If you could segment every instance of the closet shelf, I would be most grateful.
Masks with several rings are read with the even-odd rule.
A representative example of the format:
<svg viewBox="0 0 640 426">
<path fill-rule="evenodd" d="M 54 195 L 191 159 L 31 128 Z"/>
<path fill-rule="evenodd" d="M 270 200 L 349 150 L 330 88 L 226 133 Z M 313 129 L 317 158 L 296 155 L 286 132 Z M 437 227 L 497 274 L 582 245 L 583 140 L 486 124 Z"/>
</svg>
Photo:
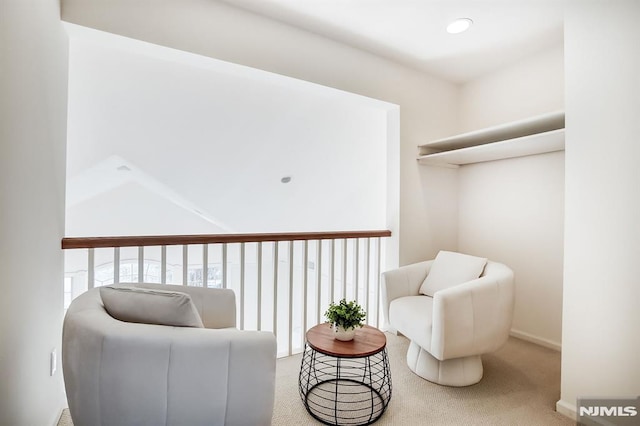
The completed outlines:
<svg viewBox="0 0 640 426">
<path fill-rule="evenodd" d="M 564 112 L 555 112 L 522 120 L 433 141 L 419 146 L 419 154 L 417 158 L 420 164 L 433 165 L 447 167 L 456 167 L 460 165 L 518 157 L 564 150 Z"/>
</svg>

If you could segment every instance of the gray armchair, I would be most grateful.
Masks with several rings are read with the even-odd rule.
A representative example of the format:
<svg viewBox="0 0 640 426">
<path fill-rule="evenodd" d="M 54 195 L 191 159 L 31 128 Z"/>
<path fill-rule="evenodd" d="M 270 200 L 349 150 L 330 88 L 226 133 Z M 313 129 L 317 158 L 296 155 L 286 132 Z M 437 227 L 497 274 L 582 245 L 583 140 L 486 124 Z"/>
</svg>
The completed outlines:
<svg viewBox="0 0 640 426">
<path fill-rule="evenodd" d="M 135 284 L 139 287 L 187 293 L 191 298 L 205 328 L 171 326 L 121 321 L 112 317 L 105 308 L 98 288 L 90 290 L 74 300 L 69 308 L 64 321 L 62 354 L 64 379 L 71 416 L 75 426 L 116 425 L 269 425 L 272 418 L 275 384 L 276 338 L 269 332 L 235 330 L 236 315 L 235 294 L 230 290 L 149 284 Z"/>
</svg>

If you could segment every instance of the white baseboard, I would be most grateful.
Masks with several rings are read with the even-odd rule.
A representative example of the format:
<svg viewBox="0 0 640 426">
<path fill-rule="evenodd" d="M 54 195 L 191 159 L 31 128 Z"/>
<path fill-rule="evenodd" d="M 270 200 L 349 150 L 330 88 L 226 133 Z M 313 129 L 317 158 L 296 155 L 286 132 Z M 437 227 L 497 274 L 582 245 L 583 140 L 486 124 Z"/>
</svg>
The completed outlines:
<svg viewBox="0 0 640 426">
<path fill-rule="evenodd" d="M 53 423 L 52 426 L 57 426 L 59 423 L 60 419 L 62 416 L 64 409 L 68 409 L 68 405 L 66 397 L 66 391 L 65 393 L 63 388 L 64 395 L 64 399 L 63 402 L 59 408 L 58 410 L 58 414 Z"/>
<path fill-rule="evenodd" d="M 556 411 L 561 414 L 575 421 L 577 419 L 576 408 L 575 404 L 569 403 L 563 400 L 559 400 L 556 404 Z"/>
<path fill-rule="evenodd" d="M 561 344 L 547 339 L 543 338 L 515 329 L 511 329 L 510 334 L 511 336 L 543 346 L 557 351 L 561 351 Z"/>
<path fill-rule="evenodd" d="M 67 408 L 65 407 L 61 408 L 60 408 L 57 416 L 52 424 L 52 426 L 56 426 L 58 425 L 63 413 L 64 408 Z"/>
</svg>

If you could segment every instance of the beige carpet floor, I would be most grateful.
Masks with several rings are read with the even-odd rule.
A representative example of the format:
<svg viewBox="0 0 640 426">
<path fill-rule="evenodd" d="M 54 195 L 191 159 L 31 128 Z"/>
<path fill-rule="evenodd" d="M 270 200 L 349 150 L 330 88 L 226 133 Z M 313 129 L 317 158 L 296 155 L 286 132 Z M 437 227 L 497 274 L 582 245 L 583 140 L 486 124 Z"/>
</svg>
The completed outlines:
<svg viewBox="0 0 640 426">
<path fill-rule="evenodd" d="M 574 425 L 574 422 L 555 412 L 555 404 L 560 395 L 560 353 L 511 337 L 507 344 L 497 352 L 483 356 L 484 376 L 479 384 L 463 388 L 455 388 L 436 385 L 422 379 L 411 372 L 406 365 L 405 358 L 408 342 L 404 337 L 387 334 L 393 390 L 391 401 L 385 413 L 375 425 L 438 425 L 535 426 Z M 298 395 L 298 376 L 301 360 L 301 354 L 277 360 L 275 405 L 272 425 L 277 426 L 302 425 L 319 425 L 306 411 Z M 58 426 L 72 426 L 68 411 L 65 410 Z"/>
</svg>

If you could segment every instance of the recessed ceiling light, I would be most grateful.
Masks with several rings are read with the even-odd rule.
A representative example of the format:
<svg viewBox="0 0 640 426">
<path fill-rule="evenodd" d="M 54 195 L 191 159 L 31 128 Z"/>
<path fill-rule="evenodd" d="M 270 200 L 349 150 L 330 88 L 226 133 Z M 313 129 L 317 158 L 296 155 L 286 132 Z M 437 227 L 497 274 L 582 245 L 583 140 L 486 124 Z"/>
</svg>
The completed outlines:
<svg viewBox="0 0 640 426">
<path fill-rule="evenodd" d="M 447 27 L 447 32 L 452 34 L 456 34 L 461 33 L 469 29 L 473 22 L 470 18 L 459 18 L 450 23 Z"/>
</svg>

